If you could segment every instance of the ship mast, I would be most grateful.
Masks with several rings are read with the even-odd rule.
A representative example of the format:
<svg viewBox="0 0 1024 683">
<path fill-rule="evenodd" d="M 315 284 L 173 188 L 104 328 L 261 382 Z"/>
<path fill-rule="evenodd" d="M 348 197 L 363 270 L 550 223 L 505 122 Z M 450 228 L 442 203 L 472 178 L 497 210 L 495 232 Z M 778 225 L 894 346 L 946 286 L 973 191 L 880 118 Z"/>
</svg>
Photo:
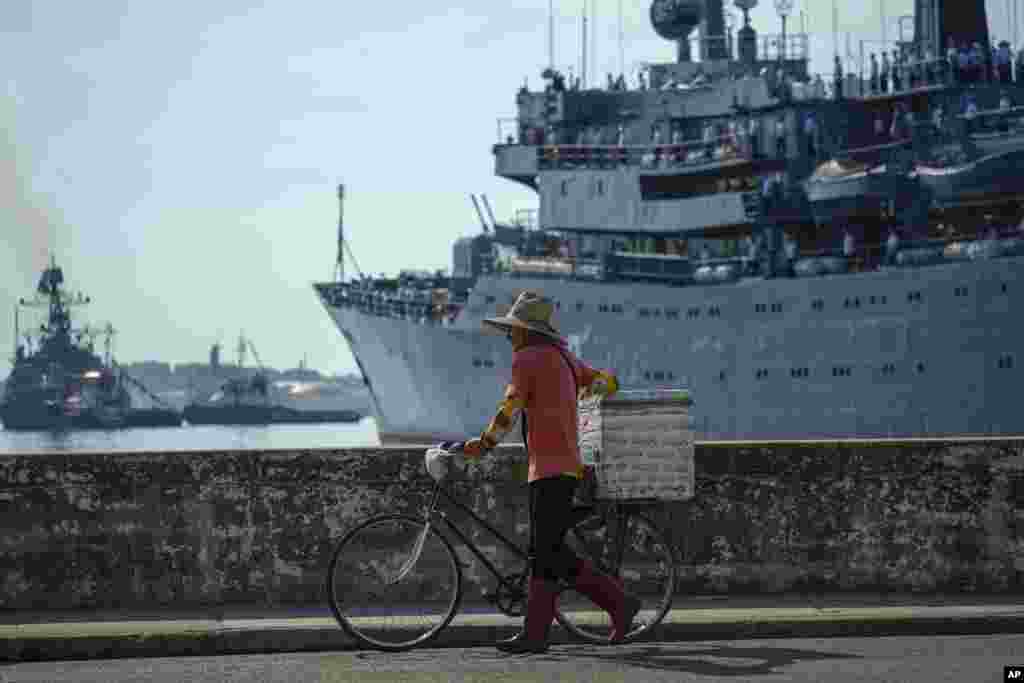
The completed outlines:
<svg viewBox="0 0 1024 683">
<path fill-rule="evenodd" d="M 336 282 L 344 282 L 344 223 L 343 219 L 344 215 L 344 185 L 339 183 L 338 188 L 339 214 L 338 229 L 338 238 L 336 262 L 335 274 Z"/>
<path fill-rule="evenodd" d="M 14 353 L 12 363 L 16 363 L 18 358 L 19 341 L 20 337 L 19 318 L 19 308 L 17 304 L 14 307 Z"/>
</svg>

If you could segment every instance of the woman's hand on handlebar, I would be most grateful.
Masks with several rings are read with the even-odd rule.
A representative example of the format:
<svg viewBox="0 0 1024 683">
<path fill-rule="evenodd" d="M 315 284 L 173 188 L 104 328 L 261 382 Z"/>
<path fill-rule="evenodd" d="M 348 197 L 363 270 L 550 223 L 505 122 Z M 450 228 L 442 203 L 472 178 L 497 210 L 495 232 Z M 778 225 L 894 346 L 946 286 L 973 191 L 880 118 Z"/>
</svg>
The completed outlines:
<svg viewBox="0 0 1024 683">
<path fill-rule="evenodd" d="M 477 459 L 481 457 L 485 450 L 482 440 L 477 437 L 466 442 L 463 446 L 462 452 L 466 458 Z"/>
</svg>

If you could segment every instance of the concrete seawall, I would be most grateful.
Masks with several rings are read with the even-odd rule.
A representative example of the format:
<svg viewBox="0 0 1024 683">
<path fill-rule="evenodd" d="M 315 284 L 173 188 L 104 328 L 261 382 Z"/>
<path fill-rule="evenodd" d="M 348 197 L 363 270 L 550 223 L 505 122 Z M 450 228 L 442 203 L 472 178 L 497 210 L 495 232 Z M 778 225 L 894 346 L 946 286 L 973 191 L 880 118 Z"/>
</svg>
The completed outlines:
<svg viewBox="0 0 1024 683">
<path fill-rule="evenodd" d="M 228 603 L 324 604 L 324 576 L 333 546 L 346 529 L 369 514 L 398 511 L 417 513 L 431 484 L 423 469 L 422 449 L 409 446 L 338 450 L 16 454 L 0 454 L 0 609 L 18 609 L 216 605 Z M 699 444 L 696 453 L 697 495 L 694 501 L 669 505 L 658 518 L 679 550 L 680 593 L 802 591 L 1024 592 L 1024 439 L 973 441 Z M 521 448 L 507 446 L 455 484 L 462 497 L 509 535 L 526 532 L 526 488 L 512 478 L 512 465 L 524 458 Z M 467 578 L 491 581 L 467 552 Z M 503 557 L 487 533 L 474 528 L 473 539 Z M 480 588 L 469 584 L 466 598 L 476 599 Z"/>
</svg>

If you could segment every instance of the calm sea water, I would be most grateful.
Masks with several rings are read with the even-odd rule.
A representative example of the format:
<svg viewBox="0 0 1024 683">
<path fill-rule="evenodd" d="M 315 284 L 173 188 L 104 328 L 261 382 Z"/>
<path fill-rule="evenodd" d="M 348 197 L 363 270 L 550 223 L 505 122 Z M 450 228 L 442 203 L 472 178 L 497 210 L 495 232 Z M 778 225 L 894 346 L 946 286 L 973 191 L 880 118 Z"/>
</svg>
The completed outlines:
<svg viewBox="0 0 1024 683">
<path fill-rule="evenodd" d="M 259 426 L 189 426 L 174 428 L 131 429 L 111 431 L 78 431 L 61 433 L 0 431 L 0 453 L 158 450 L 195 450 L 218 449 L 227 450 L 270 449 L 337 448 L 379 446 L 380 442 L 374 418 L 368 417 L 357 423 L 294 424 Z"/>
</svg>

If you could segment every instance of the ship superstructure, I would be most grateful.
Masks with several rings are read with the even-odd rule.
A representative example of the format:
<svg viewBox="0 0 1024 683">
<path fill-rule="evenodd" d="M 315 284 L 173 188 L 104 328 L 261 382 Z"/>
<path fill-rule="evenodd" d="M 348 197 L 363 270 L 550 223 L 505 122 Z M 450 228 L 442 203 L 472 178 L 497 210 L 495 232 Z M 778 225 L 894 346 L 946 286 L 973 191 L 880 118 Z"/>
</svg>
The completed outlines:
<svg viewBox="0 0 1024 683">
<path fill-rule="evenodd" d="M 482 331 L 480 321 L 508 306 L 525 289 L 538 289 L 557 301 L 556 323 L 578 355 L 614 372 L 629 386 L 686 385 L 694 395 L 694 426 L 703 439 L 741 439 L 1018 434 L 1024 426 L 1009 397 L 1018 380 L 1023 246 L 1020 232 L 1024 178 L 1016 171 L 1024 154 L 1024 73 L 1007 80 L 994 59 L 959 61 L 955 47 L 988 42 L 984 3 L 918 2 L 915 40 L 892 46 L 895 68 L 848 75 L 839 59 L 828 79 L 809 75 L 806 34 L 759 37 L 746 20 L 735 41 L 721 33 L 722 2 L 655 0 L 650 13 L 656 32 L 679 43 L 676 63 L 649 65 L 638 88 L 610 78 L 607 88 L 586 90 L 549 67 L 543 92 L 518 91 L 518 114 L 493 148 L 497 174 L 537 190 L 540 209 L 506 224 L 483 218 L 483 233 L 455 243 L 451 274 L 405 272 L 394 278 L 357 278 L 314 286 L 347 341 L 370 388 L 382 437 L 422 440 L 466 436 L 484 428 L 510 370 L 507 341 Z M 689 47 L 694 26 L 702 37 Z M 739 0 L 744 13 L 757 3 Z"/>
</svg>

